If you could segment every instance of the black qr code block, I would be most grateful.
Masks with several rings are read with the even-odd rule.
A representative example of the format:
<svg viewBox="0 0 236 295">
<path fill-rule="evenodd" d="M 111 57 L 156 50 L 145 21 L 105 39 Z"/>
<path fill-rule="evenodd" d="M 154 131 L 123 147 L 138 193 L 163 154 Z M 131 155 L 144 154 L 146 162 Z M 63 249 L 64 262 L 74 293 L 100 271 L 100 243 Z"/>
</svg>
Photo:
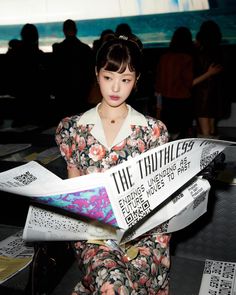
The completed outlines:
<svg viewBox="0 0 236 295">
<path fill-rule="evenodd" d="M 146 211 L 150 206 L 149 201 L 144 201 L 146 202 L 142 203 L 142 209 Z"/>
<path fill-rule="evenodd" d="M 222 295 L 231 295 L 232 287 L 232 283 L 231 281 L 223 280 L 222 280 L 220 284 L 219 293 L 217 294 Z"/>
<path fill-rule="evenodd" d="M 221 274 L 223 269 L 223 264 L 225 263 L 218 261 L 214 262 L 214 263 L 212 267 L 212 274 L 216 274 L 220 275 Z"/>
<path fill-rule="evenodd" d="M 206 274 L 211 274 L 211 268 L 213 264 L 213 261 L 206 261 L 205 264 L 203 273 Z"/>
<path fill-rule="evenodd" d="M 27 185 L 31 183 L 36 180 L 37 180 L 37 177 L 36 177 L 31 173 L 28 171 L 26 171 L 26 172 L 18 176 L 17 176 L 13 178 L 24 185 Z"/>
<path fill-rule="evenodd" d="M 210 287 L 214 288 L 218 288 L 219 284 L 219 277 L 218 276 L 212 275 L 210 279 Z"/>
<path fill-rule="evenodd" d="M 231 263 L 225 263 L 223 269 L 222 277 L 224 278 L 233 279 L 235 271 L 235 264 Z"/>
<path fill-rule="evenodd" d="M 130 215 L 127 215 L 125 219 L 127 224 L 129 224 L 133 222 L 133 218 L 134 219 L 132 214 L 128 214 Z"/>
<path fill-rule="evenodd" d="M 208 294 L 211 295 L 217 295 L 217 291 L 209 289 Z"/>
</svg>

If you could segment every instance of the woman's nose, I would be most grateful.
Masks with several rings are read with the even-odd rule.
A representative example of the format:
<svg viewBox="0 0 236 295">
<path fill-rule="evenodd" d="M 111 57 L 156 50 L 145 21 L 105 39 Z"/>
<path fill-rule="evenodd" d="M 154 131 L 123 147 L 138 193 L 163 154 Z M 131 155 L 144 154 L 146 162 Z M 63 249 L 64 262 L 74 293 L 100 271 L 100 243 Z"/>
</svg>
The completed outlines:
<svg viewBox="0 0 236 295">
<path fill-rule="evenodd" d="M 118 92 L 120 89 L 119 81 L 118 80 L 114 80 L 112 87 L 112 89 L 114 92 Z"/>
</svg>

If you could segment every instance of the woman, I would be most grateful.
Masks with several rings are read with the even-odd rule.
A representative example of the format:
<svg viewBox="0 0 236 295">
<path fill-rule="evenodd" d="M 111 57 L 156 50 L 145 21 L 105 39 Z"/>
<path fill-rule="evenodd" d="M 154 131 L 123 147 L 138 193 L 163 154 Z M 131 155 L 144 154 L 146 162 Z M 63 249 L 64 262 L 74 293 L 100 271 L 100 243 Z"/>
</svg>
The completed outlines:
<svg viewBox="0 0 236 295">
<path fill-rule="evenodd" d="M 227 98 L 224 89 L 223 66 L 217 75 L 211 77 L 198 85 L 194 87 L 194 109 L 198 127 L 198 137 L 205 137 L 214 138 L 217 134 L 216 125 L 218 120 L 222 119 L 226 115 L 225 112 Z M 209 65 L 214 64 L 223 65 L 223 56 L 221 46 L 222 35 L 219 27 L 213 20 L 209 20 L 203 22 L 197 35 L 199 44 L 195 64 L 195 75 L 198 76 L 205 72 Z"/>
<path fill-rule="evenodd" d="M 143 115 L 127 105 L 126 101 L 135 87 L 141 72 L 141 59 L 142 55 L 139 39 L 130 37 L 120 36 L 104 43 L 97 53 L 96 64 L 96 74 L 103 100 L 94 108 L 82 114 L 61 120 L 56 132 L 56 140 L 67 163 L 68 177 L 75 177 L 95 172 L 102 172 L 109 168 L 150 149 L 168 142 L 168 134 L 165 125 L 160 121 Z M 159 226 L 151 231 L 134 240 L 130 244 L 135 250 L 132 255 L 128 254 L 127 249 L 122 249 L 113 241 L 102 241 L 98 244 L 82 241 L 76 242 L 74 246 L 80 267 L 83 271 L 83 276 L 75 288 L 72 295 L 81 294 L 168 294 L 169 248 L 170 236 L 161 234 Z"/>
<path fill-rule="evenodd" d="M 168 51 L 161 56 L 157 69 L 155 89 L 156 91 L 162 99 L 161 108 L 161 117 L 164 121 L 173 140 L 188 137 L 192 135 L 191 133 L 193 117 L 192 110 L 192 102 L 191 95 L 193 79 L 193 48 L 192 35 L 190 31 L 187 27 L 178 27 L 175 31 L 172 37 Z"/>
</svg>

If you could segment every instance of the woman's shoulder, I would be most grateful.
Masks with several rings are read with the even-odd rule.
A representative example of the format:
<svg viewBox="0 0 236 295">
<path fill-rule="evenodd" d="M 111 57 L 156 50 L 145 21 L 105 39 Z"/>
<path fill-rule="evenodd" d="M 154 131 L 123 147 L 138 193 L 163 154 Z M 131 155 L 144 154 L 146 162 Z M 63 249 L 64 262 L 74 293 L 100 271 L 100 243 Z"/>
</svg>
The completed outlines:
<svg viewBox="0 0 236 295">
<path fill-rule="evenodd" d="M 133 125 L 137 125 L 145 127 L 149 127 L 153 128 L 155 126 L 159 126 L 165 128 L 166 128 L 165 124 L 160 120 L 149 115 L 144 114 L 136 110 L 132 107 L 128 106 L 131 108 L 131 114 L 132 118 L 131 120 L 133 123 Z"/>
<path fill-rule="evenodd" d="M 57 130 L 60 129 L 69 129 L 75 127 L 79 121 L 83 114 L 78 114 L 80 115 L 74 115 L 66 117 L 61 120 L 58 125 Z"/>
<path fill-rule="evenodd" d="M 154 126 L 158 126 L 166 129 L 166 125 L 159 119 L 153 117 L 149 115 L 145 115 L 145 117 L 147 121 L 148 126 L 152 127 Z"/>
</svg>

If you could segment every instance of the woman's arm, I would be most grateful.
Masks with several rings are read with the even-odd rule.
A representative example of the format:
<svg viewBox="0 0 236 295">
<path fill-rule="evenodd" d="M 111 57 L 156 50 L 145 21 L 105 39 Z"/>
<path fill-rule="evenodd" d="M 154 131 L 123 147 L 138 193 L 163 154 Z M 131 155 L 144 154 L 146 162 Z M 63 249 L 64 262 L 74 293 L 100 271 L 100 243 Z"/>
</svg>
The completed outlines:
<svg viewBox="0 0 236 295">
<path fill-rule="evenodd" d="M 220 73 L 223 69 L 222 65 L 218 64 L 211 64 L 206 72 L 198 77 L 197 77 L 193 80 L 193 84 L 192 85 L 194 86 L 210 78 L 210 77 Z"/>
</svg>

